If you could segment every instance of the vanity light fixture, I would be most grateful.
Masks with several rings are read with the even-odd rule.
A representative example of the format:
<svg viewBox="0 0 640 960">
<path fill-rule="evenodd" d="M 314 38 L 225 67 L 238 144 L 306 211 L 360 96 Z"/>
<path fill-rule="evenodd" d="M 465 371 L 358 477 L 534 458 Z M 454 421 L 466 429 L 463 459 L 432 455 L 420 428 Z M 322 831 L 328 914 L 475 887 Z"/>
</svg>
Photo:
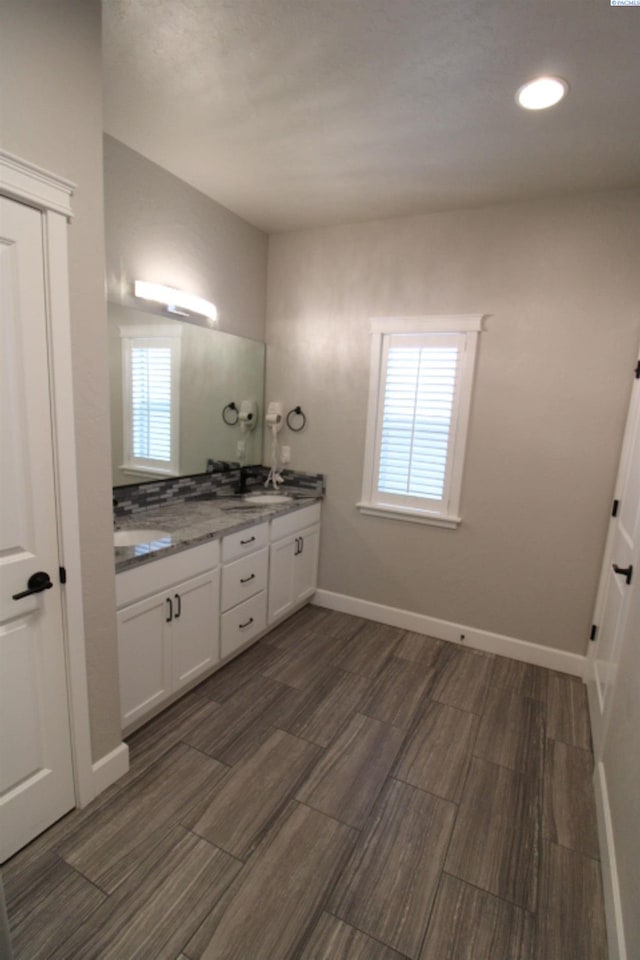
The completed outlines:
<svg viewBox="0 0 640 960">
<path fill-rule="evenodd" d="M 202 298 L 164 285 L 144 281 L 136 280 L 134 286 L 135 297 L 163 304 L 170 313 L 186 315 L 195 314 L 206 317 L 212 323 L 217 320 L 217 308 L 213 303 Z"/>
<path fill-rule="evenodd" d="M 528 110 L 543 110 L 556 104 L 566 96 L 569 88 L 565 80 L 559 77 L 551 76 L 543 76 L 521 86 L 517 92 L 516 99 L 520 106 Z"/>
</svg>

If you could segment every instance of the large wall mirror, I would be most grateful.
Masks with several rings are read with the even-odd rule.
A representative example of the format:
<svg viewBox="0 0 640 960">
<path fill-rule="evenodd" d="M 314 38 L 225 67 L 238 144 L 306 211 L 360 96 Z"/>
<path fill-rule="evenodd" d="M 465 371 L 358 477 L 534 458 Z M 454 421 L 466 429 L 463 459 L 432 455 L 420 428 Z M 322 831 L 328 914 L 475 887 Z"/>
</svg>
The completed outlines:
<svg viewBox="0 0 640 960">
<path fill-rule="evenodd" d="M 261 462 L 265 351 L 263 343 L 186 322 L 109 302 L 108 311 L 113 487 L 173 476 L 193 475 L 206 472 L 208 460 L 253 464 Z M 255 427 L 249 430 L 233 409 L 224 410 L 232 402 L 238 409 L 244 400 L 256 405 Z"/>
</svg>

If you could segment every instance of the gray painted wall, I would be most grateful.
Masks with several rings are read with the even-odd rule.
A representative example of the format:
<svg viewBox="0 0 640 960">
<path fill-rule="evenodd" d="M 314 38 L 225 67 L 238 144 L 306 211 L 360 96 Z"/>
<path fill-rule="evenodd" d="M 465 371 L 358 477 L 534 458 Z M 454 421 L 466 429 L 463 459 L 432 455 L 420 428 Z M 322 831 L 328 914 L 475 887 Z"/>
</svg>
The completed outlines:
<svg viewBox="0 0 640 960">
<path fill-rule="evenodd" d="M 49 0 L 4 0 L 2 21 L 3 48 L 0 55 L 0 87 L 2 91 L 2 145 L 8 151 L 77 183 L 73 200 L 74 218 L 69 230 L 70 286 L 73 379 L 78 466 L 79 508 L 92 750 L 94 761 L 111 751 L 121 742 L 117 661 L 109 443 L 107 347 L 104 287 L 104 248 L 102 168 L 101 0 L 65 0 L 64 9 Z"/>
<path fill-rule="evenodd" d="M 324 508 L 320 576 L 321 588 L 575 653 L 585 652 L 640 328 L 640 276 L 633 261 L 640 242 L 640 191 L 630 191 L 572 200 L 510 205 L 474 211 L 414 217 L 277 235 L 270 240 L 267 336 L 267 400 L 281 400 L 287 409 L 300 403 L 308 417 L 308 430 L 298 435 L 283 431 L 280 440 L 291 445 L 293 466 L 328 474 L 328 497 Z M 360 497 L 369 369 L 369 317 L 480 312 L 488 316 L 481 336 L 462 494 L 462 525 L 455 531 L 360 515 L 355 506 Z"/>
<path fill-rule="evenodd" d="M 133 280 L 140 279 L 158 282 L 194 293 L 214 302 L 218 309 L 217 329 L 264 341 L 268 236 L 160 167 L 111 137 L 104 136 L 104 180 L 107 280 L 109 301 L 140 307 L 140 303 L 132 297 Z"/>
</svg>

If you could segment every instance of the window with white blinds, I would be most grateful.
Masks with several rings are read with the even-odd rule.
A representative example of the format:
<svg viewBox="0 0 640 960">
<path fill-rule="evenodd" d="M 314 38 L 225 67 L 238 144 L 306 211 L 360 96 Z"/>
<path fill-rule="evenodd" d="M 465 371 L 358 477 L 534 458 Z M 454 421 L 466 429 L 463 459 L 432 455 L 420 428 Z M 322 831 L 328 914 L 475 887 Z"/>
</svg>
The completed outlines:
<svg viewBox="0 0 640 960">
<path fill-rule="evenodd" d="M 131 397 L 132 419 L 132 453 L 134 459 L 156 460 L 168 464 L 171 460 L 171 347 L 149 346 L 139 346 L 134 342 L 131 348 Z"/>
<path fill-rule="evenodd" d="M 455 317 L 379 320 L 372 323 L 372 363 L 363 494 L 359 507 L 364 512 L 384 514 L 453 526 L 459 522 L 459 498 L 477 338 L 482 317 Z"/>
<path fill-rule="evenodd" d="M 156 328 L 146 327 L 121 327 L 123 350 L 123 395 L 125 468 L 133 471 L 166 475 L 179 473 L 179 369 L 181 328 L 176 323 Z"/>
</svg>

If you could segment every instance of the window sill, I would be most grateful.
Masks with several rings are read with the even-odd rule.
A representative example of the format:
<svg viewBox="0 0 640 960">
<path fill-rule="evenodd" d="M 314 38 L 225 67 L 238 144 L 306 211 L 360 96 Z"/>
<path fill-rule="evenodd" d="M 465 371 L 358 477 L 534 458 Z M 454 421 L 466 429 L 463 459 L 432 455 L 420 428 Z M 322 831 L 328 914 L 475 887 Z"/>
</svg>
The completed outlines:
<svg viewBox="0 0 640 960">
<path fill-rule="evenodd" d="M 397 520 L 436 526 L 455 530 L 461 522 L 461 517 L 431 514 L 425 511 L 419 511 L 397 507 L 377 505 L 359 501 L 356 505 L 360 512 L 366 515 L 377 516 Z"/>
<path fill-rule="evenodd" d="M 171 470 L 165 470 L 126 463 L 119 466 L 119 469 L 132 476 L 139 475 L 162 478 L 171 478 L 180 476 L 180 474 Z"/>
</svg>

